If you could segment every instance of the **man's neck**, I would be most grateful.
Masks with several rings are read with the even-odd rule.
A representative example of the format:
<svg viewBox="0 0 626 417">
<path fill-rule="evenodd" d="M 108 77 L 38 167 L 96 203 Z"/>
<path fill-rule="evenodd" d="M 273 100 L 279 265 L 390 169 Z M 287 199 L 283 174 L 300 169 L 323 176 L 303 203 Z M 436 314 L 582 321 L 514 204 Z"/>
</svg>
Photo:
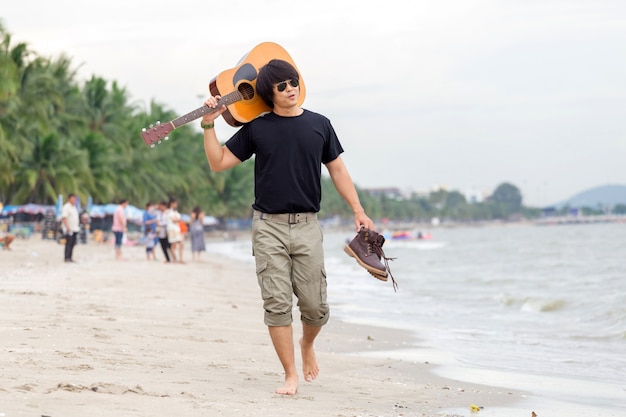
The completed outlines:
<svg viewBox="0 0 626 417">
<path fill-rule="evenodd" d="M 303 113 L 303 109 L 297 106 L 291 107 L 277 107 L 275 106 L 272 111 L 279 116 L 284 117 L 295 117 L 300 115 Z"/>
</svg>

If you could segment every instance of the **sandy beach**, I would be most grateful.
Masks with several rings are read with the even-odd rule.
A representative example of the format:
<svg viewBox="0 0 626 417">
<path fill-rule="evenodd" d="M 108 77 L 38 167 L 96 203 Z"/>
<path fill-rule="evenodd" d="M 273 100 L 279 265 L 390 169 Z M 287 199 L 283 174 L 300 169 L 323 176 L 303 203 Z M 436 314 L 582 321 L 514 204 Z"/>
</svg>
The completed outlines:
<svg viewBox="0 0 626 417">
<path fill-rule="evenodd" d="M 357 354 L 374 351 L 388 352 L 415 342 L 403 331 L 349 324 L 332 318 L 318 338 L 316 349 L 321 372 L 316 382 L 301 382 L 298 394 L 292 397 L 276 395 L 273 390 L 282 384 L 283 375 L 265 327 L 254 269 L 208 252 L 201 263 L 192 263 L 188 246 L 185 253 L 187 264 L 166 264 L 146 261 L 144 247 L 123 247 L 127 261 L 115 262 L 113 248 L 106 244 L 79 244 L 75 249 L 76 264 L 63 263 L 63 245 L 36 237 L 15 241 L 11 251 L 0 250 L 0 293 L 2 364 L 0 372 L 0 416 L 190 416 L 449 416 L 494 415 L 488 411 L 512 406 L 526 398 L 522 392 L 441 378 L 430 372 L 437 364 L 434 360 L 416 363 Z M 299 339 L 300 325 L 296 322 L 294 339 Z M 484 409 L 471 412 L 472 403 Z"/>
</svg>

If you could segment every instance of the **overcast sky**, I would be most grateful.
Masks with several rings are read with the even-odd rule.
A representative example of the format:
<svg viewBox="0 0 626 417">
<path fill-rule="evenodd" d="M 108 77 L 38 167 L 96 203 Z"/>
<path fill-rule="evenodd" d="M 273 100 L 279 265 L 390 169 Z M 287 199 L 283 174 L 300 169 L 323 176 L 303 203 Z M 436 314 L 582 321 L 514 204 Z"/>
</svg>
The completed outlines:
<svg viewBox="0 0 626 417">
<path fill-rule="evenodd" d="M 610 184 L 626 184 L 626 1 L 620 0 L 405 0 L 223 1 L 112 0 L 97 3 L 81 0 L 5 1 L 0 10 L 0 18 L 15 42 L 25 41 L 39 54 L 51 57 L 68 54 L 84 80 L 94 74 L 125 87 L 133 100 L 147 106 L 152 99 L 182 115 L 200 106 L 208 93 L 209 81 L 222 71 L 234 67 L 243 55 L 263 41 L 274 41 L 287 49 L 300 69 L 308 88 L 304 107 L 330 117 L 345 149 L 343 157 L 359 187 L 398 187 L 403 190 L 426 191 L 438 186 L 463 192 L 490 192 L 503 181 L 519 186 L 526 205 L 545 205 L 561 201 L 587 188 Z M 225 140 L 235 131 L 222 120 L 216 126 L 219 138 Z M 184 143 L 171 144 L 184 150 Z"/>
</svg>

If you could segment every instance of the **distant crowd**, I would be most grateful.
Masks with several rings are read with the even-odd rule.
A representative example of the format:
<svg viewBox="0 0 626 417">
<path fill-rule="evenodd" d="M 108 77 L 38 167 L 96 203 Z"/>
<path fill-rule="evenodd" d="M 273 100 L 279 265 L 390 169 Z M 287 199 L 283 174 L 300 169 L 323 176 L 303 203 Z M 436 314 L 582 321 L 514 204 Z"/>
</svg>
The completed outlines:
<svg viewBox="0 0 626 417">
<path fill-rule="evenodd" d="M 189 226 L 182 219 L 178 209 L 178 201 L 172 197 L 169 201 L 161 201 L 157 204 L 150 202 L 146 204 L 142 222 L 143 235 L 139 241 L 146 249 L 146 260 L 151 261 L 158 261 L 156 246 L 160 246 L 165 263 L 184 263 L 184 244 L 186 236 L 190 234 L 192 261 L 200 261 L 202 252 L 206 251 L 204 232 L 204 218 L 205 214 L 197 205 L 190 214 Z M 78 211 L 76 205 L 76 195 L 70 194 L 61 211 L 61 227 L 65 242 L 65 262 L 75 262 L 73 258 L 73 252 L 80 229 L 80 223 Z M 127 199 L 121 199 L 113 215 L 111 230 L 114 236 L 115 260 L 125 260 L 122 251 L 123 244 L 127 238 L 128 228 L 128 220 L 126 215 Z"/>
<path fill-rule="evenodd" d="M 177 200 L 172 198 L 168 202 L 162 201 L 157 204 L 147 202 L 143 219 L 144 233 L 142 240 L 146 247 L 146 256 L 148 260 L 157 260 L 155 246 L 160 246 L 166 262 L 184 263 L 183 254 L 186 235 L 190 234 L 192 258 L 193 261 L 199 261 L 201 253 L 206 251 L 204 232 L 204 213 L 198 205 L 191 211 L 189 226 L 180 217 Z"/>
</svg>

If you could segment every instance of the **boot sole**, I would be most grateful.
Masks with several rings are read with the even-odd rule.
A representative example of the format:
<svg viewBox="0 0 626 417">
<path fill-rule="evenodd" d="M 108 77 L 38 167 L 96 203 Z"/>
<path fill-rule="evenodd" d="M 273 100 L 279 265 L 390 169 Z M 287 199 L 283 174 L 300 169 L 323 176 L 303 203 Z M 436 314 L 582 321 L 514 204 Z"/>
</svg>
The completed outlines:
<svg viewBox="0 0 626 417">
<path fill-rule="evenodd" d="M 351 257 L 355 259 L 360 266 L 364 268 L 373 276 L 378 279 L 382 281 L 388 281 L 388 279 L 386 271 L 383 271 L 373 268 L 360 260 L 356 253 L 347 245 L 344 247 L 344 251 Z"/>
</svg>

